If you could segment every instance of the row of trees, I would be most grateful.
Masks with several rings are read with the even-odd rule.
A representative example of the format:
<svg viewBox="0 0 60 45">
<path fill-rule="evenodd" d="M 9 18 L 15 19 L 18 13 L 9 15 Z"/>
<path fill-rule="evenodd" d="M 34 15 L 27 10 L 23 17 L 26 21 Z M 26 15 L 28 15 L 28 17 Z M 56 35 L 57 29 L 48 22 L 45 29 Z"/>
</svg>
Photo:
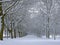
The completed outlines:
<svg viewBox="0 0 60 45">
<path fill-rule="evenodd" d="M 47 13 L 44 13 L 47 15 L 47 19 L 46 30 L 46 37 L 49 38 L 51 34 L 50 33 L 51 28 L 50 30 L 51 26 L 53 29 L 52 30 L 54 35 L 54 39 L 56 39 L 55 35 L 56 37 L 56 26 L 57 24 L 55 23 L 59 22 L 55 20 L 58 18 L 54 17 L 60 15 L 56 12 L 58 12 L 59 4 L 60 3 L 56 0 L 41 0 L 44 2 L 44 6 L 45 6 L 47 11 L 43 10 Z M 55 25 L 54 27 L 52 26 Z M 52 18 L 51 19 L 51 17 L 52 17 Z M 52 20 L 54 21 L 51 21 Z M 55 28 L 55 29 L 54 30 L 54 28 Z"/>
<path fill-rule="evenodd" d="M 26 21 L 26 26 L 28 26 L 26 27 L 26 30 L 28 32 L 30 31 L 31 33 L 37 33 L 38 34 L 39 31 L 41 31 L 42 32 L 43 28 L 45 28 L 44 30 L 45 30 L 45 35 L 46 35 L 46 38 L 50 38 L 50 35 L 53 35 L 54 39 L 55 39 L 55 35 L 56 35 L 56 30 L 58 30 L 58 29 L 55 29 L 57 27 L 56 25 L 58 25 L 56 24 L 58 21 L 57 20 L 58 20 L 58 15 L 60 15 L 58 14 L 58 8 L 60 8 L 59 6 L 60 6 L 59 4 L 59 0 L 57 1 L 57 0 L 38 0 L 36 1 L 36 0 L 33 0 L 33 1 L 31 0 L 29 1 L 27 0 L 24 4 L 29 4 L 26 6 L 27 7 L 27 10 L 28 10 L 27 17 L 26 17 L 27 19 L 26 19 L 27 21 Z M 38 26 L 41 26 L 41 28 L 38 28 Z M 41 15 L 43 15 L 43 17 L 41 17 Z M 43 23 L 43 26 L 42 25 L 41 23 Z M 39 15 L 40 15 L 40 18 L 39 18 Z M 46 18 L 44 16 L 46 16 Z M 30 19 L 29 17 L 31 17 Z M 44 22 L 46 20 L 46 22 Z M 45 27 L 44 27 L 45 24 Z M 41 29 L 41 30 L 38 29 Z M 53 30 L 53 33 L 52 33 Z M 27 2 L 29 2 L 27 3 Z M 30 15 L 32 15 L 30 16 Z M 57 16 L 55 17 L 55 16 Z M 29 27 L 27 28 L 27 27 Z M 42 20 L 43 19 L 43 20 Z M 57 19 L 57 20 L 56 20 Z M 39 21 L 40 20 L 40 21 Z M 42 20 L 42 21 L 41 20 Z M 25 23 L 24 23 L 25 24 Z M 42 27 L 43 27 L 43 28 Z M 29 30 L 29 31 L 28 30 Z M 37 30 L 37 31 L 36 31 Z M 39 30 L 39 31 L 38 30 Z"/>
<path fill-rule="evenodd" d="M 14 37 L 16 37 L 16 33 L 15 35 L 16 31 L 16 27 L 19 25 L 14 25 L 19 23 L 21 22 L 23 21 L 21 20 L 23 20 L 25 15 L 21 14 L 21 15 L 16 13 L 19 9 L 20 8 L 22 7 L 16 8 L 14 8 L 18 6 L 16 5 L 19 5 L 19 2 L 21 5 L 22 1 L 21 2 L 19 1 L 14 1 L 12 2 L 11 0 L 11 3 L 9 1 L 5 2 L 4 2 L 1 0 L 3 2 L 0 2 L 1 7 L 0 8 L 1 13 L 0 14 L 2 16 L 1 19 L 2 23 L 1 21 L 2 25 L 2 27 L 0 33 L 0 40 L 3 40 L 3 31 L 7 29 L 7 35 L 9 31 L 11 34 L 11 38 L 13 38 L 13 31 L 14 33 Z M 10 6 L 6 6 L 5 4 L 6 3 Z M 10 4 L 8 4 L 9 2 Z M 3 6 L 2 7 L 2 5 L 3 5 Z M 4 7 L 5 6 L 7 7 Z M 2 12 L 2 10 L 3 10 L 3 11 Z M 17 21 L 17 22 L 16 23 L 16 21 Z"/>
<path fill-rule="evenodd" d="M 3 40 L 3 36 L 4 26 L 5 25 L 4 22 L 4 18 L 6 15 L 8 11 L 7 10 L 12 6 L 16 4 L 14 4 L 7 8 L 4 12 L 4 15 L 3 13 L 2 6 L 2 2 L 0 2 L 0 6 L 1 4 L 0 8 L 1 14 L 0 12 L 1 19 L 0 19 L 2 24 L 1 25 L 0 37 L 0 40 Z M 3 0 L 1 0 L 1 1 L 2 1 Z M 15 3 L 16 3 L 16 2 L 15 1 Z"/>
<path fill-rule="evenodd" d="M 13 38 L 13 31 L 15 35 L 14 35 L 14 37 L 16 37 L 15 31 L 16 32 L 16 29 L 18 29 L 18 32 L 20 29 L 23 30 L 23 28 L 25 28 L 25 32 L 27 31 L 28 32 L 28 30 L 30 30 L 31 29 L 33 31 L 32 29 L 34 28 L 29 28 L 35 25 L 33 25 L 33 21 L 36 20 L 36 18 L 32 19 L 31 21 L 29 17 L 30 17 L 30 14 L 31 14 L 31 17 L 33 18 L 32 15 L 36 16 L 36 15 L 43 15 L 43 22 L 42 22 L 43 23 L 43 26 L 45 25 L 46 28 L 44 29 L 45 31 L 46 38 L 50 38 L 50 36 L 51 34 L 50 34 L 51 26 L 52 26 L 52 28 L 55 28 L 52 26 L 52 24 L 56 26 L 57 21 L 56 21 L 56 17 L 53 16 L 55 16 L 58 15 L 57 11 L 59 7 L 59 1 L 56 1 L 56 0 L 40 0 L 40 3 L 39 0 L 37 0 L 37 3 L 34 3 L 34 4 L 33 3 L 31 3 L 31 1 L 33 2 L 33 1 L 36 1 L 36 0 L 33 0 L 33 1 L 31 0 L 29 2 L 28 0 L 25 1 L 25 0 L 23 1 L 23 0 L 21 0 L 19 1 L 17 0 L 17 1 L 11 1 L 10 4 L 9 3 L 7 3 L 8 4 L 8 6 L 4 7 L 5 3 L 2 2 L 0 2 L 0 11 L 1 13 L 0 13 L 0 16 L 1 16 L 1 21 L 2 21 L 2 27 L 1 27 L 1 31 L 0 31 L 0 40 L 3 40 L 3 32 L 5 29 L 8 30 L 10 33 L 11 34 L 11 38 Z M 55 39 L 56 29 L 53 29 L 53 32 L 54 32 L 54 39 Z M 40 34 L 40 33 L 38 33 L 38 30 L 41 31 L 42 29 L 41 30 L 37 29 L 36 33 L 37 32 L 37 34 Z M 44 22 L 45 19 L 48 21 Z M 37 9 L 37 11 L 36 11 L 36 8 L 39 8 L 39 9 Z M 46 15 L 46 18 L 44 18 L 45 15 Z M 27 23 L 27 26 L 24 24 Z M 51 20 L 53 20 L 51 24 Z M 32 23 L 31 26 L 29 24 Z M 28 25 L 29 29 L 27 28 Z M 41 19 L 39 18 L 40 21 Z M 23 21 L 23 23 L 21 23 Z M 20 27 L 22 27 L 21 29 Z M 38 11 L 39 11 L 39 14 Z M 38 25 L 41 26 L 41 25 Z M 8 33 L 7 33 L 8 36 Z M 28 12 L 28 11 L 30 11 Z M 51 17 L 53 17 L 51 18 Z M 25 20 L 23 21 L 23 20 Z M 24 22 L 24 21 L 26 21 Z M 34 32 L 35 33 L 35 31 Z M 1 0 L 2 1 L 2 0 Z M 39 3 L 38 2 L 39 2 Z M 35 4 L 36 4 L 36 5 Z M 3 5 L 3 6 L 2 5 Z M 32 8 L 31 7 L 32 7 Z M 31 8 L 31 9 L 30 8 Z M 3 10 L 3 11 L 2 11 Z M 21 24 L 20 24 L 21 23 Z M 53 23 L 54 23 L 54 24 Z M 29 26 L 30 26 L 30 27 Z M 42 28 L 42 27 L 41 27 Z M 44 27 L 43 27 L 44 28 Z M 19 32 L 20 33 L 20 32 Z"/>
</svg>

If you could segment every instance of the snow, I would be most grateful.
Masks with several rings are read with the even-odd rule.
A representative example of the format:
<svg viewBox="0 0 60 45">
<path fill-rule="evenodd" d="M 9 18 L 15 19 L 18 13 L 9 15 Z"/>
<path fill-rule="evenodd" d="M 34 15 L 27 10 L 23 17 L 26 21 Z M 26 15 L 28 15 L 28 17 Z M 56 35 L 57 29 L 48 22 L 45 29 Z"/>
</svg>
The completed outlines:
<svg viewBox="0 0 60 45">
<path fill-rule="evenodd" d="M 0 45 L 59 45 L 60 44 L 60 40 L 47 39 L 42 39 L 39 37 L 32 35 L 28 35 L 20 38 L 13 38 L 15 39 L 8 38 L 7 40 L 5 37 L 3 41 L 0 41 Z"/>
</svg>

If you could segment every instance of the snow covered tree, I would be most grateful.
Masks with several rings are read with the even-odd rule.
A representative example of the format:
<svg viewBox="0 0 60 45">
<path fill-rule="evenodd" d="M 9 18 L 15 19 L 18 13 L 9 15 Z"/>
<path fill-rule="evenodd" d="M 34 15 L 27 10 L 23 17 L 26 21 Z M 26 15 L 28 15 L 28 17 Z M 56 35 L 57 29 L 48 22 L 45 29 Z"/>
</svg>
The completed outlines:
<svg viewBox="0 0 60 45">
<path fill-rule="evenodd" d="M 8 14 L 5 16 L 5 20 L 6 20 L 5 23 L 8 28 L 9 26 L 9 29 L 13 29 L 11 31 L 11 36 L 12 34 L 16 39 L 16 31 L 18 30 L 18 26 L 20 31 L 20 24 L 26 15 L 25 16 L 25 11 L 24 10 L 26 9 L 22 8 L 22 2 L 24 1 L 17 1 L 16 5 L 14 6 L 13 7 L 13 8 L 9 10 Z M 6 19 L 7 17 L 9 19 Z M 18 7 L 18 8 L 17 9 L 17 7 Z M 23 12 L 24 12 L 24 13 L 23 14 Z M 7 21 L 7 22 L 6 23 L 6 21 Z M 17 29 L 16 30 L 16 28 L 17 28 Z M 18 32 L 17 31 L 17 33 L 18 33 Z M 13 33 L 14 33 L 15 34 L 13 34 Z"/>
<path fill-rule="evenodd" d="M 1 25 L 0 36 L 0 40 L 3 40 L 3 36 L 4 26 L 4 18 L 9 11 L 12 7 L 13 6 L 14 6 L 17 1 L 12 4 L 8 7 L 7 6 L 6 10 L 2 11 L 2 5 L 3 1 L 1 0 L 0 5 L 0 10 L 1 22 L 2 24 Z M 3 14 L 3 12 L 4 12 L 4 13 Z"/>
</svg>

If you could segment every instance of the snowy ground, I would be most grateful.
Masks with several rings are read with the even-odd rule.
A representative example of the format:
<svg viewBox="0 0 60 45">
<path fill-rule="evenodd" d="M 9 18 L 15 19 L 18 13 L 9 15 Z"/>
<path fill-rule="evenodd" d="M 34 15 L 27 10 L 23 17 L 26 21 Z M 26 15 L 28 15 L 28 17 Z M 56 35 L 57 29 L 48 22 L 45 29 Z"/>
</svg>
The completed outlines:
<svg viewBox="0 0 60 45">
<path fill-rule="evenodd" d="M 13 38 L 15 39 L 9 39 L 11 38 L 7 39 L 5 37 L 3 41 L 0 41 L 0 45 L 60 45 L 60 40 L 47 39 L 42 39 L 36 36 L 32 35 L 27 35 L 27 36 L 20 38 L 15 38 L 17 39 Z"/>
</svg>

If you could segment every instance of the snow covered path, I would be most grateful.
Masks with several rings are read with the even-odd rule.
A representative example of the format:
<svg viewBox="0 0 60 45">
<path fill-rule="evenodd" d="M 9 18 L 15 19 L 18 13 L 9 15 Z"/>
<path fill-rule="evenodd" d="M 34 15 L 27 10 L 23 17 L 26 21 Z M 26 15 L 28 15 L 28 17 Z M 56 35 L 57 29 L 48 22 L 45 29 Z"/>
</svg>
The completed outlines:
<svg viewBox="0 0 60 45">
<path fill-rule="evenodd" d="M 27 35 L 27 36 L 20 38 L 12 39 L 8 38 L 10 39 L 5 39 L 2 41 L 0 41 L 0 45 L 60 45 L 60 40 L 56 40 L 48 39 L 42 39 L 38 37 L 31 35 Z"/>
</svg>

